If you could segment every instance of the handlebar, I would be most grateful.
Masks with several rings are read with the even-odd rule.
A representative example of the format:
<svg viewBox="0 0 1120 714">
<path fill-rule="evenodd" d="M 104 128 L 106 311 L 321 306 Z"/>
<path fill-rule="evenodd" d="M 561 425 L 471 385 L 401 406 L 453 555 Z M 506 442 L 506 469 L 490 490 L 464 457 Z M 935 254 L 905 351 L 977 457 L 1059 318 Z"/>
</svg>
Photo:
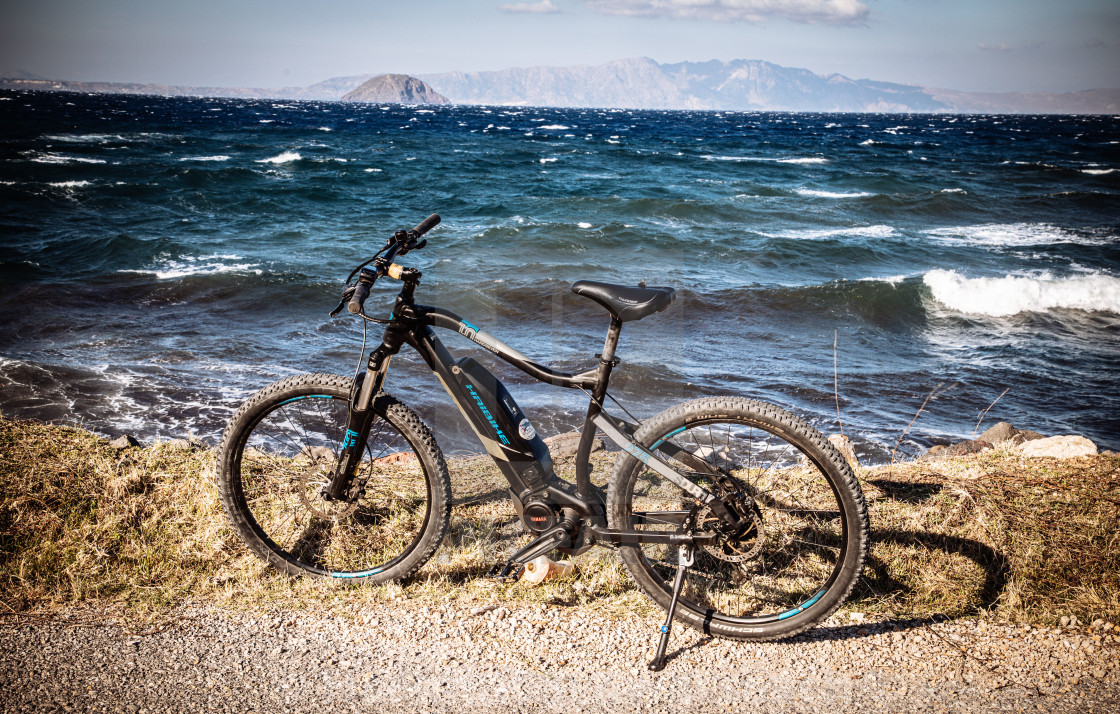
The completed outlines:
<svg viewBox="0 0 1120 714">
<path fill-rule="evenodd" d="M 433 213 L 413 228 L 410 232 L 415 234 L 416 238 L 422 236 L 430 230 L 440 224 L 441 218 L 438 214 Z"/>
<path fill-rule="evenodd" d="M 380 277 L 386 275 L 395 279 L 406 279 L 419 280 L 419 271 L 401 266 L 392 262 L 397 255 L 403 255 L 410 251 L 423 248 L 428 241 L 418 239 L 433 228 L 440 224 L 441 218 L 437 213 L 433 213 L 409 231 L 397 231 L 387 242 L 385 254 L 376 256 L 362 264 L 355 272 L 359 272 L 359 278 L 356 284 L 345 289 L 339 306 L 330 313 L 332 317 L 338 314 L 345 303 L 350 313 L 363 315 L 364 302 L 368 298 L 373 283 Z M 374 262 L 374 269 L 365 268 L 370 262 Z"/>
</svg>

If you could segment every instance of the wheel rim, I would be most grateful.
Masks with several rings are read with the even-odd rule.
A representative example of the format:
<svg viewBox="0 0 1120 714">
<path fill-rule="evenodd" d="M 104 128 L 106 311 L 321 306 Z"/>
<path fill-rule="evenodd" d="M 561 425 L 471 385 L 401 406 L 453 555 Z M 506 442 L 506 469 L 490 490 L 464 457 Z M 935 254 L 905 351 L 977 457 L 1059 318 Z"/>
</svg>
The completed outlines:
<svg viewBox="0 0 1120 714">
<path fill-rule="evenodd" d="M 651 447 L 666 461 L 683 472 L 691 472 L 699 483 L 715 493 L 715 480 L 672 456 L 674 450 L 684 450 L 731 474 L 756 503 L 762 528 L 749 530 L 742 538 L 725 538 L 709 548 L 697 548 L 681 594 L 681 605 L 710 618 L 736 624 L 768 624 L 795 616 L 817 604 L 839 576 L 848 547 L 848 529 L 840 496 L 816 459 L 774 431 L 747 420 L 720 419 L 696 422 L 665 434 Z M 676 531 L 680 520 L 658 523 L 654 512 L 688 510 L 695 503 L 662 476 L 639 464 L 628 488 L 629 513 L 643 514 L 625 526 L 645 530 Z M 677 568 L 675 547 L 645 543 L 638 547 L 643 565 L 662 589 L 668 592 Z M 719 521 L 699 508 L 700 531 Z"/>
<path fill-rule="evenodd" d="M 381 417 L 375 418 L 356 477 L 363 485 L 360 497 L 354 502 L 326 502 L 319 493 L 337 463 L 347 425 L 348 399 L 334 395 L 316 394 L 287 398 L 262 413 L 239 446 L 234 464 L 251 525 L 274 552 L 304 570 L 337 578 L 355 578 L 375 575 L 392 567 L 416 548 L 430 516 L 431 493 L 418 452 L 404 435 Z"/>
</svg>

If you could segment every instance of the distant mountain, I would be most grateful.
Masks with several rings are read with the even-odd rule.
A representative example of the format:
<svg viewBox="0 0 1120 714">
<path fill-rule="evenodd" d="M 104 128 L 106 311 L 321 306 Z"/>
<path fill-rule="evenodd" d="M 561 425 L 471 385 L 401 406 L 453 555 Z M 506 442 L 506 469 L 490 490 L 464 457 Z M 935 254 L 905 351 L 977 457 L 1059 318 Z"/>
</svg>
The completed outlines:
<svg viewBox="0 0 1120 714">
<path fill-rule="evenodd" d="M 839 74 L 819 75 L 806 69 L 790 68 L 758 60 L 713 61 L 660 64 L 647 58 L 631 58 L 598 65 L 516 68 L 486 72 L 457 72 L 417 75 L 434 92 L 454 103 L 509 105 L 772 111 L 985 113 L 1120 113 L 1120 89 L 1100 89 L 1066 93 L 977 93 L 923 87 L 862 79 L 854 80 Z M 339 101 L 375 76 L 367 74 L 332 78 L 309 86 L 269 89 L 166 86 L 154 84 L 90 83 L 17 78 L 0 79 L 0 88 L 67 91 Z"/>
<path fill-rule="evenodd" d="M 341 97 L 341 101 L 346 102 L 419 104 L 450 104 L 448 98 L 434 91 L 428 84 L 414 77 L 398 74 L 388 74 L 372 78 Z"/>
<path fill-rule="evenodd" d="M 690 62 L 661 65 L 647 58 L 632 58 L 595 66 L 517 68 L 493 72 L 451 73 L 420 76 L 437 90 L 459 103 L 511 104 L 590 107 L 600 106 L 658 109 L 702 109 L 866 112 L 947 111 L 948 105 L 937 100 L 918 87 L 865 80 L 852 80 L 840 75 L 821 76 L 804 69 L 789 68 L 757 60 Z"/>
</svg>

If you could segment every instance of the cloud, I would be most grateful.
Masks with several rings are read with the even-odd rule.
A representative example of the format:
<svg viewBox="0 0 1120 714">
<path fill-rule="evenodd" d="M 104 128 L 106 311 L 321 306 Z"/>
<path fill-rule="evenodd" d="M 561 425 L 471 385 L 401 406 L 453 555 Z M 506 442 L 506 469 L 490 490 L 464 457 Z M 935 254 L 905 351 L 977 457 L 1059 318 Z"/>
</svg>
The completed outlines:
<svg viewBox="0 0 1120 714">
<path fill-rule="evenodd" d="M 561 11 L 549 0 L 541 0 L 540 2 L 532 3 L 516 3 L 503 5 L 498 8 L 503 12 L 510 13 L 526 13 L 549 14 L 558 13 Z"/>
<path fill-rule="evenodd" d="M 664 17 L 674 19 L 709 20 L 723 22 L 739 22 L 760 23 L 770 19 L 785 19 L 796 22 L 842 25 L 857 24 L 865 20 L 870 10 L 861 0 L 581 0 L 592 10 L 607 14 L 641 17 Z"/>
<path fill-rule="evenodd" d="M 994 44 L 980 43 L 976 46 L 979 50 L 989 52 L 1007 52 L 1030 51 L 1041 49 L 1044 45 L 1040 40 L 1022 45 L 1009 45 L 1005 43 Z"/>
</svg>

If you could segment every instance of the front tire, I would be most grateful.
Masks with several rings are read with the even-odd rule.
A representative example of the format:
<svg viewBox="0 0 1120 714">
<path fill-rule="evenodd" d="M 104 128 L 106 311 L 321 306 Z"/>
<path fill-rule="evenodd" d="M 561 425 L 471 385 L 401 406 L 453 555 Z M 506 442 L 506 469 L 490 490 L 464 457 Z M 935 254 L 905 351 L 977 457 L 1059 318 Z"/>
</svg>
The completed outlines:
<svg viewBox="0 0 1120 714">
<path fill-rule="evenodd" d="M 708 634 L 737 639 L 770 640 L 793 635 L 826 618 L 842 604 L 858 580 L 867 552 L 869 524 L 866 504 L 854 473 L 835 448 L 807 423 L 779 407 L 752 400 L 725 397 L 694 400 L 677 405 L 642 423 L 633 440 L 714 494 L 719 490 L 712 475 L 696 471 L 695 457 L 733 477 L 744 503 L 754 503 L 741 517 L 753 519 L 754 526 L 737 536 L 723 536 L 716 544 L 695 547 L 695 564 L 689 569 L 676 610 L 676 618 Z M 669 517 L 658 523 L 657 512 L 679 512 L 696 508 L 697 531 L 716 530 L 721 521 L 678 487 L 625 452 L 616 463 L 608 488 L 608 506 L 613 529 L 675 531 L 681 527 Z M 667 610 L 677 563 L 676 549 L 663 544 L 620 545 L 621 560 L 638 587 Z M 692 454 L 692 466 L 672 456 L 682 449 Z"/>
<path fill-rule="evenodd" d="M 338 375 L 312 374 L 286 378 L 257 392 L 238 410 L 225 431 L 219 453 L 218 485 L 224 507 L 238 536 L 259 556 L 274 567 L 292 575 L 306 574 L 373 583 L 397 580 L 411 575 L 433 555 L 448 529 L 450 514 L 450 482 L 445 460 L 430 431 L 411 410 L 386 393 L 377 394 L 371 406 L 375 416 L 355 480 L 363 484 L 357 500 L 326 501 L 320 492 L 337 464 L 348 423 L 348 407 L 352 380 Z"/>
</svg>

